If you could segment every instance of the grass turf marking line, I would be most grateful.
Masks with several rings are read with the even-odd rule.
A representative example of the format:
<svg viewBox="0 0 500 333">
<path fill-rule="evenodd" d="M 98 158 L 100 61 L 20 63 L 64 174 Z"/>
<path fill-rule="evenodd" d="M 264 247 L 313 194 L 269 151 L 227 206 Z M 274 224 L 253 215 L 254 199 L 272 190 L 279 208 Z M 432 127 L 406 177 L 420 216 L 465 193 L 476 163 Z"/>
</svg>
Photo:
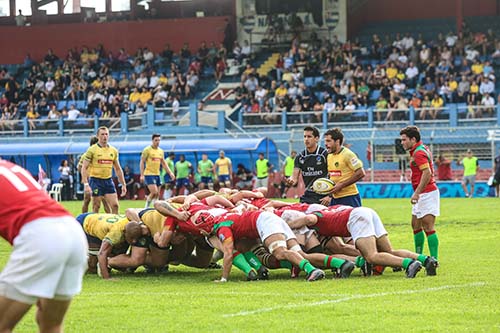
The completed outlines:
<svg viewBox="0 0 500 333">
<path fill-rule="evenodd" d="M 233 291 L 227 292 L 222 291 L 206 292 L 201 293 L 196 291 L 190 292 L 163 291 L 153 292 L 135 292 L 131 291 L 121 292 L 120 291 L 114 292 L 86 292 L 84 291 L 76 297 L 81 298 L 86 297 L 122 295 L 127 296 L 141 296 L 145 295 L 152 296 L 158 295 L 159 296 L 181 296 L 194 295 L 198 296 L 207 295 L 211 296 L 215 295 L 234 296 L 246 295 L 255 296 L 280 296 L 276 293 L 260 292 L 256 292 L 252 291 L 246 292 Z M 285 296 L 300 297 L 308 296 L 315 297 L 313 296 L 330 297 L 344 297 L 350 294 L 340 294 L 318 293 L 293 293 L 295 294 Z"/>
<path fill-rule="evenodd" d="M 446 285 L 442 286 L 416 290 L 410 290 L 391 292 L 386 292 L 370 294 L 360 294 L 333 300 L 326 300 L 309 303 L 292 304 L 288 305 L 265 308 L 249 311 L 242 311 L 234 313 L 224 314 L 221 317 L 227 318 L 232 317 L 253 315 L 277 310 L 316 306 L 328 304 L 333 304 L 351 301 L 352 300 L 372 298 L 397 295 L 403 295 L 423 293 L 460 288 L 475 287 L 482 287 L 487 284 L 484 282 L 476 282 L 474 283 L 455 285 Z"/>
</svg>

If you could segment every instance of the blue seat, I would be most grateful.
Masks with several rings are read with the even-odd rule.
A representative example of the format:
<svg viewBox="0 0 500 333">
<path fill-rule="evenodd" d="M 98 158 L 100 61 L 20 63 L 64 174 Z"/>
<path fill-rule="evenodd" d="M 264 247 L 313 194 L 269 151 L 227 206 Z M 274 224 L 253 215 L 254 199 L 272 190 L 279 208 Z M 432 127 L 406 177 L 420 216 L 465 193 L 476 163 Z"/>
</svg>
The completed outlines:
<svg viewBox="0 0 500 333">
<path fill-rule="evenodd" d="M 67 106 L 67 101 L 65 100 L 61 100 L 57 102 L 57 110 L 61 110 L 65 107 Z"/>
<path fill-rule="evenodd" d="M 314 78 L 312 77 L 305 77 L 304 80 L 304 84 L 308 87 L 312 87 L 314 84 Z"/>
<path fill-rule="evenodd" d="M 155 120 L 159 121 L 163 121 L 165 119 L 165 115 L 163 111 L 159 111 L 155 112 Z"/>
<path fill-rule="evenodd" d="M 86 100 L 80 100 L 76 101 L 76 103 L 75 108 L 79 110 L 87 109 L 86 108 Z"/>
</svg>

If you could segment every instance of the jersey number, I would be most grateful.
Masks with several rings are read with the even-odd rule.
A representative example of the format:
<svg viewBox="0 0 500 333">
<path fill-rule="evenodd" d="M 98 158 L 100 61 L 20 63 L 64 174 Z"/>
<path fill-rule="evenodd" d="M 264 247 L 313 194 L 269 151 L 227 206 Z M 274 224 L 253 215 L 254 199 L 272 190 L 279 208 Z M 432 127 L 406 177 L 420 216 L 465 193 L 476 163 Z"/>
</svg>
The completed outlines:
<svg viewBox="0 0 500 333">
<path fill-rule="evenodd" d="M 41 190 L 42 188 L 32 177 L 27 171 L 17 165 L 10 168 L 10 169 L 0 165 L 0 175 L 5 177 L 6 180 L 10 183 L 20 192 L 24 192 L 30 189 L 29 184 L 33 185 L 36 189 Z M 22 175 L 25 180 L 21 179 L 18 175 Z"/>
</svg>

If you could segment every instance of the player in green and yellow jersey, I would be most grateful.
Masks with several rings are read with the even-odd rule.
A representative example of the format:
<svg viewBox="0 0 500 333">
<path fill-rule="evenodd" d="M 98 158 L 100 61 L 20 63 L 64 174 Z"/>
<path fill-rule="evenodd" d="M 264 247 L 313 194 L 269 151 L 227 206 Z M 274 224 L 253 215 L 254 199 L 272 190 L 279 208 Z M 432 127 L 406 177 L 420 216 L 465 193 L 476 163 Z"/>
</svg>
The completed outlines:
<svg viewBox="0 0 500 333">
<path fill-rule="evenodd" d="M 283 164 L 282 172 L 283 176 L 283 181 L 282 179 L 280 191 L 283 198 L 287 197 L 286 191 L 291 187 L 289 186 L 287 180 L 289 179 L 293 176 L 293 172 L 295 163 L 295 157 L 297 156 L 297 152 L 293 149 L 290 154 L 290 156 L 287 156 Z"/>
<path fill-rule="evenodd" d="M 335 128 L 327 131 L 324 136 L 325 146 L 328 151 L 327 160 L 329 178 L 336 183 L 333 189 L 330 205 L 346 205 L 354 207 L 361 207 L 361 202 L 359 192 L 355 183 L 360 180 L 366 175 L 361 160 L 349 149 L 343 145 L 344 140 L 344 136 L 340 128 Z"/>
<path fill-rule="evenodd" d="M 160 167 L 161 165 L 173 180 L 175 176 L 170 168 L 165 161 L 164 152 L 159 146 L 161 138 L 161 134 L 152 134 L 152 141 L 151 145 L 143 149 L 140 161 L 140 182 L 146 184 L 149 191 L 149 194 L 146 200 L 145 208 L 148 208 L 153 201 L 153 203 L 158 199 L 159 193 L 159 187 L 161 186 L 160 175 Z"/>
<path fill-rule="evenodd" d="M 110 276 L 108 268 L 108 258 L 112 253 L 116 254 L 125 252 L 129 246 L 125 241 L 125 226 L 129 221 L 124 215 L 110 214 L 86 213 L 76 217 L 77 221 L 80 222 L 85 233 L 89 244 L 89 267 L 91 271 L 96 265 L 96 257 L 97 255 L 98 269 L 104 279 L 108 279 Z"/>
<path fill-rule="evenodd" d="M 232 164 L 231 159 L 225 156 L 225 153 L 222 149 L 219 153 L 219 157 L 215 162 L 215 168 L 217 169 L 218 181 L 220 185 L 220 187 L 225 187 L 223 186 L 230 188 L 232 183 Z"/>
<path fill-rule="evenodd" d="M 93 201 L 93 213 L 99 212 L 101 200 L 104 198 L 111 208 L 112 213 L 117 214 L 119 209 L 118 199 L 115 187 L 112 178 L 112 170 L 114 169 L 119 181 L 122 185 L 121 192 L 121 196 L 125 196 L 127 190 L 122 169 L 119 162 L 118 150 L 114 147 L 108 144 L 109 136 L 109 131 L 107 127 L 100 127 L 97 132 L 98 143 L 93 145 L 86 151 L 81 170 L 82 172 L 82 181 L 84 184 L 84 191 L 88 193 L 92 193 Z"/>
</svg>

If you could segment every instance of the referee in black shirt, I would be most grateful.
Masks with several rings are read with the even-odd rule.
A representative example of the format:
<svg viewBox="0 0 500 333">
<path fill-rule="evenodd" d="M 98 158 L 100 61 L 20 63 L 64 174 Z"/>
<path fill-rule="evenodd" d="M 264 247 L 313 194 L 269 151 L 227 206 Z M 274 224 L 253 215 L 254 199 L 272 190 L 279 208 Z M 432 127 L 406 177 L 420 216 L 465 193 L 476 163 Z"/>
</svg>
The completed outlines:
<svg viewBox="0 0 500 333">
<path fill-rule="evenodd" d="M 328 151 L 324 148 L 319 146 L 320 133 L 316 127 L 308 126 L 304 128 L 304 134 L 303 136 L 305 148 L 301 153 L 296 156 L 293 175 L 287 180 L 288 186 L 294 186 L 298 181 L 299 171 L 302 175 L 305 187 L 305 192 L 300 198 L 300 202 L 309 204 L 320 203 L 328 206 L 331 200 L 331 196 L 326 196 L 315 193 L 312 189 L 312 185 L 315 180 L 319 178 L 328 178 L 327 161 L 327 157 Z"/>
</svg>

